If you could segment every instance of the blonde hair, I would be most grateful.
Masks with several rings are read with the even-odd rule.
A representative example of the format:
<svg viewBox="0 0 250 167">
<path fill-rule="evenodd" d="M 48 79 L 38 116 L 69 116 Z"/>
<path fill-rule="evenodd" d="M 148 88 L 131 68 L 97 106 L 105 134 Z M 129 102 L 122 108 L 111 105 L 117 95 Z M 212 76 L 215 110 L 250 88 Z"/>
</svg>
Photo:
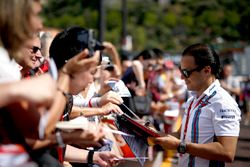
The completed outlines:
<svg viewBox="0 0 250 167">
<path fill-rule="evenodd" d="M 32 38 L 32 33 L 30 27 L 30 18 L 31 14 L 33 11 L 33 3 L 36 2 L 40 2 L 37 0 L 0 0 L 0 46 L 5 48 L 9 53 L 11 57 L 17 55 L 18 52 L 23 43 L 27 40 L 31 38 Z"/>
</svg>

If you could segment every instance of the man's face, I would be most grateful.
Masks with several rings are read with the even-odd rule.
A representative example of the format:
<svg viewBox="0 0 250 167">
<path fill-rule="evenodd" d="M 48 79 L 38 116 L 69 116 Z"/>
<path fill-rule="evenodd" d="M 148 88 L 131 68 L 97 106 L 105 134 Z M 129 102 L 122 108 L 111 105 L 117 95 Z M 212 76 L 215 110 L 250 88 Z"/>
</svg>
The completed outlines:
<svg viewBox="0 0 250 167">
<path fill-rule="evenodd" d="M 191 72 L 189 76 L 187 77 L 185 77 L 182 73 L 181 77 L 185 82 L 187 86 L 188 89 L 192 91 L 199 91 L 203 86 L 205 82 L 206 78 L 206 77 L 203 72 L 203 69 L 200 70 Z M 182 57 L 180 65 L 180 67 L 182 70 L 186 70 L 189 71 L 197 68 L 198 66 L 199 65 L 195 64 L 195 61 L 193 56 L 187 56 L 189 55 Z"/>
<path fill-rule="evenodd" d="M 233 71 L 232 65 L 224 65 L 223 70 L 223 74 L 226 79 L 228 76 L 232 75 L 232 71 Z"/>
<path fill-rule="evenodd" d="M 37 37 L 33 39 L 28 41 L 23 50 L 24 58 L 23 63 L 21 64 L 19 64 L 25 68 L 29 69 L 33 69 L 40 66 L 41 63 L 40 62 L 42 57 L 41 50 L 41 43 L 39 38 Z"/>
<path fill-rule="evenodd" d="M 145 70 L 150 71 L 151 71 L 154 66 L 155 66 L 157 62 L 156 63 L 156 59 L 146 59 L 148 60 L 143 60 L 143 66 Z"/>
</svg>

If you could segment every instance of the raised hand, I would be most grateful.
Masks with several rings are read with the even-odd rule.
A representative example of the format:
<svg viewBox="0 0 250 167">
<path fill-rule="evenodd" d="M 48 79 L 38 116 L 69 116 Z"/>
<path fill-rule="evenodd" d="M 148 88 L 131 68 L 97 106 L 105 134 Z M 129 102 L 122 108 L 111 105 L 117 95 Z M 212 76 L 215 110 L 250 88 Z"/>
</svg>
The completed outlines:
<svg viewBox="0 0 250 167">
<path fill-rule="evenodd" d="M 74 76 L 75 73 L 81 72 L 89 68 L 94 64 L 98 64 L 100 57 L 99 51 L 96 51 L 93 57 L 87 58 L 89 55 L 89 51 L 86 49 L 79 53 L 75 56 L 68 60 L 66 64 L 63 66 L 62 71 L 69 74 L 70 76 Z"/>
</svg>

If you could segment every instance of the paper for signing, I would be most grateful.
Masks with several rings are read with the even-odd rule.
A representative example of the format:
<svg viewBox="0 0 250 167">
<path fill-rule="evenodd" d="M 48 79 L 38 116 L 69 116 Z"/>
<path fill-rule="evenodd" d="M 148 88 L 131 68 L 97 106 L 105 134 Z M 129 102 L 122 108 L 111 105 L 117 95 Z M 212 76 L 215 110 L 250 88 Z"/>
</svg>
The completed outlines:
<svg viewBox="0 0 250 167">
<path fill-rule="evenodd" d="M 124 139 L 129 146 L 132 151 L 136 157 L 147 157 L 147 154 L 148 146 L 145 141 L 141 138 L 133 137 L 123 136 Z M 116 124 L 119 130 L 125 133 L 130 133 L 130 130 L 126 129 L 128 128 L 122 124 L 116 123 L 118 124 Z M 138 160 L 141 166 L 144 166 L 144 164 L 146 160 L 147 159 L 142 159 L 138 158 L 137 160 Z"/>
<path fill-rule="evenodd" d="M 131 95 L 128 89 L 125 85 L 123 81 L 121 80 L 117 81 L 113 80 L 109 80 L 111 81 L 108 81 L 108 84 L 113 91 L 117 93 L 122 97 L 131 97 Z"/>
</svg>

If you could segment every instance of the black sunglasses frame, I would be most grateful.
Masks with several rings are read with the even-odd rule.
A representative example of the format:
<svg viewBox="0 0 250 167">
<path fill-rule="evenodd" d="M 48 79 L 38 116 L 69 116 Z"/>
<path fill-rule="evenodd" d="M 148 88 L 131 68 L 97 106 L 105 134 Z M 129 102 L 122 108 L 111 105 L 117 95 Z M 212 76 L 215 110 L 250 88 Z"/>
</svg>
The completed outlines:
<svg viewBox="0 0 250 167">
<path fill-rule="evenodd" d="M 180 65 L 179 68 L 179 69 L 181 73 L 185 78 L 189 78 L 191 74 L 195 71 L 199 72 L 200 71 L 205 67 L 201 66 L 197 66 L 196 68 L 189 70 L 185 69 L 181 69 Z"/>
<path fill-rule="evenodd" d="M 110 72 L 113 72 L 115 69 L 114 65 L 110 64 L 108 65 L 103 69 L 108 71 Z"/>
<path fill-rule="evenodd" d="M 30 49 L 32 49 L 32 53 L 36 54 L 38 50 L 41 51 L 41 48 L 37 47 L 38 46 L 34 46 Z"/>
</svg>

